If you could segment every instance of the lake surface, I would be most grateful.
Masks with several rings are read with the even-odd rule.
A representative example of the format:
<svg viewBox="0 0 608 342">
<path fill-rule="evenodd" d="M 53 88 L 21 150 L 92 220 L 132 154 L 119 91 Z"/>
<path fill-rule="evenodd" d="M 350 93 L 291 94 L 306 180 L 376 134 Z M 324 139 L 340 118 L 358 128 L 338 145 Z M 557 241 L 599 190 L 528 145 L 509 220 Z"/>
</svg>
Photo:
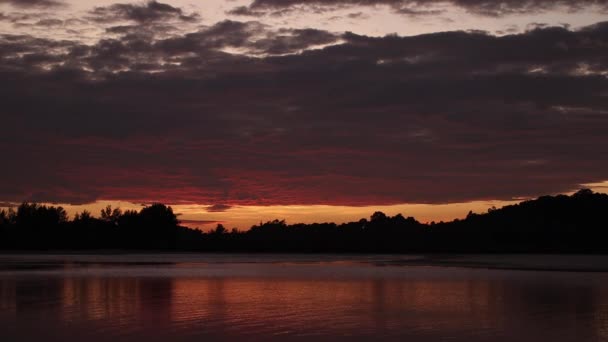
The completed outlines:
<svg viewBox="0 0 608 342">
<path fill-rule="evenodd" d="M 441 266 L 431 262 L 421 262 L 418 256 L 392 256 L 202 255 L 171 254 L 167 255 L 30 255 L 0 256 L 0 341 L 268 341 L 298 340 L 453 341 L 608 341 L 608 273 L 596 272 L 523 271 Z"/>
</svg>

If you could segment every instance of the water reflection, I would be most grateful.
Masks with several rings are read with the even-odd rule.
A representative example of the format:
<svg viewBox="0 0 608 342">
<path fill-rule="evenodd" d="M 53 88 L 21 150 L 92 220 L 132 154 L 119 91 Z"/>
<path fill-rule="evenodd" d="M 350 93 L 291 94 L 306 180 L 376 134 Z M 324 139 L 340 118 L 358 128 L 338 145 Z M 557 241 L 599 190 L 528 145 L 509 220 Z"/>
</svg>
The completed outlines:
<svg viewBox="0 0 608 342">
<path fill-rule="evenodd" d="M 430 341 L 447 339 L 459 341 L 535 341 L 542 340 L 565 341 L 600 341 L 608 339 L 608 290 L 604 287 L 606 276 L 565 273 L 546 277 L 534 272 L 520 272 L 515 276 L 505 271 L 483 271 L 502 272 L 502 276 L 480 277 L 453 280 L 448 277 L 434 277 L 430 279 L 318 279 L 249 277 L 245 278 L 218 277 L 210 278 L 154 277 L 0 277 L 0 338 L 8 341 L 84 339 L 93 341 L 112 340 L 198 340 L 202 338 L 260 340 L 291 338 L 331 340 L 359 337 L 364 339 Z"/>
<path fill-rule="evenodd" d="M 82 319 L 92 320 L 107 319 L 114 319 L 121 321 L 129 318 L 135 316 L 140 310 L 142 295 L 140 291 L 142 287 L 139 279 L 87 278 L 65 278 L 63 282 L 61 297 L 62 299 L 62 311 L 63 319 L 67 321 L 76 321 Z M 147 284 L 144 288 L 148 288 Z"/>
</svg>

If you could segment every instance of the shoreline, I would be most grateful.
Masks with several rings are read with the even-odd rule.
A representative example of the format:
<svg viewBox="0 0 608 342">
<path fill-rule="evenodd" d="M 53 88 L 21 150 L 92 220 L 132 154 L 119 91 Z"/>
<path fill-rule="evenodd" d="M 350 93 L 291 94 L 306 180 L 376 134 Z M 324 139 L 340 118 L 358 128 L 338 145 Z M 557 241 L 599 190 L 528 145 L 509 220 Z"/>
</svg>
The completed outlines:
<svg viewBox="0 0 608 342">
<path fill-rule="evenodd" d="M 0 267 L 34 264 L 47 265 L 68 263 L 85 267 L 92 264 L 108 266 L 147 266 L 190 263 L 221 264 L 253 264 L 292 263 L 296 264 L 341 263 L 347 262 L 367 264 L 378 267 L 437 267 L 498 270 L 552 272 L 586 272 L 603 273 L 608 272 L 608 255 L 580 254 L 417 254 L 344 254 L 328 253 L 324 254 L 314 253 L 198 253 L 178 252 L 164 253 L 144 251 L 100 251 L 74 252 L 53 251 L 41 253 L 10 253 L 0 254 Z"/>
</svg>

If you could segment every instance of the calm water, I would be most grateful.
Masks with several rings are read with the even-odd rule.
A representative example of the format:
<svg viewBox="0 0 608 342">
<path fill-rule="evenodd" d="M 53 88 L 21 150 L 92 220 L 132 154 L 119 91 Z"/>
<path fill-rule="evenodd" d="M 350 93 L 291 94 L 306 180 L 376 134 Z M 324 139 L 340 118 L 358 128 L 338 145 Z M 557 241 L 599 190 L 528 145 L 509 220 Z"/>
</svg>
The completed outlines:
<svg viewBox="0 0 608 342">
<path fill-rule="evenodd" d="M 321 340 L 494 341 L 608 341 L 608 273 L 514 271 L 418 266 L 397 266 L 385 262 L 409 257 L 266 256 L 171 255 L 167 256 L 30 256 L 0 256 L 0 341 L 106 341 Z"/>
</svg>

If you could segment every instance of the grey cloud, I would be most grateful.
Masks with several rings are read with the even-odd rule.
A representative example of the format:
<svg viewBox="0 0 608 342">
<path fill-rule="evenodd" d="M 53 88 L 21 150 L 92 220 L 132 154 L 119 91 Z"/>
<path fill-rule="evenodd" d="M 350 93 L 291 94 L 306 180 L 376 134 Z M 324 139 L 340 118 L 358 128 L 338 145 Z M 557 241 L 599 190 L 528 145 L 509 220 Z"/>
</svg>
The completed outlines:
<svg viewBox="0 0 608 342">
<path fill-rule="evenodd" d="M 55 26 L 61 26 L 65 23 L 64 22 L 63 20 L 55 19 L 42 19 L 35 23 L 36 26 L 39 26 L 51 27 Z"/>
<path fill-rule="evenodd" d="M 258 17 L 263 16 L 267 13 L 264 11 L 257 11 L 253 10 L 249 7 L 245 6 L 240 6 L 232 9 L 226 12 L 226 13 L 230 15 L 243 16 L 249 16 Z"/>
<path fill-rule="evenodd" d="M 186 22 L 194 22 L 199 20 L 200 16 L 196 13 L 186 14 L 182 9 L 163 3 L 154 0 L 141 4 L 115 4 L 104 7 L 97 7 L 90 12 L 91 20 L 99 22 L 113 22 L 125 20 L 134 21 L 140 23 L 148 23 L 162 21 L 171 19 Z"/>
<path fill-rule="evenodd" d="M 362 12 L 356 12 L 354 13 L 350 13 L 346 16 L 351 19 L 366 18 L 367 16 Z"/>
<path fill-rule="evenodd" d="M 0 0 L 0 4 L 9 4 L 15 7 L 27 8 L 30 7 L 46 8 L 51 7 L 61 7 L 67 5 L 63 1 L 49 0 Z"/>
<path fill-rule="evenodd" d="M 24 22 L 25 21 L 29 21 L 40 18 L 37 14 L 29 13 L 14 12 L 10 12 L 8 13 L 0 13 L 0 20 L 10 22 L 14 24 L 20 24 Z"/>
<path fill-rule="evenodd" d="M 206 208 L 206 211 L 209 212 L 224 212 L 229 210 L 234 207 L 233 206 L 224 204 L 216 204 Z"/>
<path fill-rule="evenodd" d="M 240 48 L 250 53 L 257 54 L 284 54 L 293 53 L 314 46 L 332 43 L 340 40 L 339 36 L 328 32 L 312 29 L 280 29 L 276 31 L 268 30 L 263 24 L 254 21 L 248 22 L 240 22 L 225 20 L 205 29 L 179 37 L 158 41 L 155 46 L 168 54 L 200 52 L 205 51 L 218 50 L 229 47 Z"/>
<path fill-rule="evenodd" d="M 260 24 L 226 21 L 189 34 L 163 39 L 127 35 L 90 45 L 24 36 L 2 36 L 0 40 L 0 91 L 5 95 L 2 112 L 3 124 L 11 128 L 0 135 L 0 143 L 6 147 L 4 159 L 14 161 L 0 169 L 2 202 L 33 198 L 57 201 L 86 202 L 101 198 L 137 201 L 174 201 L 229 205 L 310 204 L 360 205 L 425 202 L 434 203 L 496 198 L 505 199 L 571 190 L 585 183 L 605 180 L 608 169 L 606 154 L 608 122 L 608 59 L 608 23 L 601 23 L 575 31 L 561 27 L 537 28 L 521 34 L 498 37 L 478 32 L 447 32 L 408 37 L 369 37 L 348 33 L 336 36 L 342 43 L 315 50 L 304 49 L 331 40 L 333 33 L 313 30 L 272 30 Z M 270 54 L 262 58 L 228 53 L 226 47 Z M 278 40 L 278 48 L 266 37 L 295 37 L 295 42 Z M 302 53 L 280 56 L 271 53 L 301 49 Z"/>
<path fill-rule="evenodd" d="M 359 0 L 254 0 L 248 9 L 252 11 L 274 10 L 302 6 L 324 7 L 329 9 L 334 8 L 341 8 L 347 6 L 389 6 L 398 13 L 409 15 L 435 15 L 439 13 L 436 6 L 448 3 L 463 8 L 472 13 L 484 16 L 499 16 L 537 12 L 541 12 L 555 9 L 564 8 L 569 11 L 577 11 L 589 6 L 598 6 L 604 10 L 608 8 L 608 1 L 604 0 L 511 0 L 503 1 L 481 0 Z"/>
<path fill-rule="evenodd" d="M 315 46 L 334 43 L 338 40 L 338 37 L 334 34 L 324 31 L 313 29 L 285 29 L 279 30 L 276 34 L 272 34 L 265 38 L 256 41 L 250 44 L 253 49 L 260 52 L 270 54 L 284 54 L 306 49 Z"/>
</svg>

